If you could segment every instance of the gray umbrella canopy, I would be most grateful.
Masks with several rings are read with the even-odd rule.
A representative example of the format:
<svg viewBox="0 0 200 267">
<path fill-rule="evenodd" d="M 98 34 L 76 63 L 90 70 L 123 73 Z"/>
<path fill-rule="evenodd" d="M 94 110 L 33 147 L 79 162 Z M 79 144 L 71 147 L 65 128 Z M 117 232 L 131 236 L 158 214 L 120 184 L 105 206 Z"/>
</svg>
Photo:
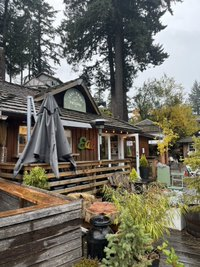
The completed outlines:
<svg viewBox="0 0 200 267">
<path fill-rule="evenodd" d="M 24 164 L 29 163 L 37 163 L 35 162 L 44 163 L 49 163 L 56 177 L 59 178 L 58 162 L 67 161 L 71 162 L 73 168 L 76 169 L 76 164 L 73 158 L 70 153 L 70 149 L 69 144 L 65 135 L 64 129 L 60 117 L 60 111 L 55 99 L 50 93 L 48 93 L 42 104 L 38 113 L 38 118 L 33 130 L 30 140 L 27 144 L 22 154 L 16 164 L 14 170 L 14 177 L 18 174 Z"/>
</svg>

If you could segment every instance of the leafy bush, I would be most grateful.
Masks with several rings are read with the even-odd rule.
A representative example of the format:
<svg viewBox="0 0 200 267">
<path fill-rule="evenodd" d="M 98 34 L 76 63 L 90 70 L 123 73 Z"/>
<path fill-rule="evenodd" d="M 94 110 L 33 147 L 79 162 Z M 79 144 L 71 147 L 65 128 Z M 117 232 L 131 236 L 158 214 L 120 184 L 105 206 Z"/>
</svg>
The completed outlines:
<svg viewBox="0 0 200 267">
<path fill-rule="evenodd" d="M 103 267 L 110 266 L 116 267 L 139 266 L 149 266 L 149 256 L 153 248 L 153 243 L 162 237 L 165 233 L 169 233 L 168 228 L 165 226 L 168 225 L 169 218 L 166 211 L 170 208 L 168 198 L 165 194 L 162 193 L 162 188 L 155 183 L 141 194 L 130 193 L 125 190 L 114 190 L 110 188 L 106 188 L 110 195 L 112 191 L 112 198 L 118 210 L 118 216 L 115 222 L 120 226 L 116 234 L 111 234 L 107 237 L 109 242 L 107 248 L 105 249 L 106 257 L 103 261 Z"/>
<path fill-rule="evenodd" d="M 139 176 L 135 168 L 132 168 L 131 172 L 130 173 L 130 180 L 133 182 L 135 182 L 139 180 Z"/>
<path fill-rule="evenodd" d="M 184 181 L 188 188 L 189 190 L 190 188 L 191 192 L 187 192 L 186 191 L 184 200 L 186 205 L 194 204 L 194 206 L 192 208 L 190 205 L 190 210 L 196 212 L 200 212 L 200 176 L 196 176 L 198 177 L 189 177 L 184 179 Z M 194 142 L 195 152 L 192 153 L 189 157 L 184 160 L 184 163 L 189 165 L 190 166 L 194 169 L 199 169 L 200 167 L 200 138 L 193 138 Z"/>
<path fill-rule="evenodd" d="M 23 178 L 23 184 L 36 187 L 43 189 L 49 189 L 49 186 L 47 176 L 45 171 L 46 170 L 40 167 L 34 167 L 30 172 L 26 171 L 25 172 Z"/>
<path fill-rule="evenodd" d="M 174 248 L 168 248 L 168 242 L 162 242 L 164 243 L 160 246 L 158 246 L 158 250 L 160 250 L 166 257 L 166 258 L 165 262 L 169 265 L 175 267 L 184 267 L 184 264 L 179 262 L 179 257 L 177 256 L 175 251 Z"/>
</svg>

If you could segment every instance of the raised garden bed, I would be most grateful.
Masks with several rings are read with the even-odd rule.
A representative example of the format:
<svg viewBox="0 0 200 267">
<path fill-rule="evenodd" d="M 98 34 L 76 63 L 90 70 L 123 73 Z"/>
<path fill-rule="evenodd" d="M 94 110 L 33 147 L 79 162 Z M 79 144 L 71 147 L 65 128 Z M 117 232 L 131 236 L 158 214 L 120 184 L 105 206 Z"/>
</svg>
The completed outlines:
<svg viewBox="0 0 200 267">
<path fill-rule="evenodd" d="M 82 242 L 80 225 L 81 211 L 81 201 L 69 201 L 63 196 L 42 190 L 38 190 L 11 182 L 0 179 L 0 203 L 1 208 L 0 217 L 0 266 L 4 267 L 19 266 L 17 267 L 40 266 L 48 267 L 65 266 L 72 266 L 72 263 L 78 260 L 82 257 Z"/>
</svg>

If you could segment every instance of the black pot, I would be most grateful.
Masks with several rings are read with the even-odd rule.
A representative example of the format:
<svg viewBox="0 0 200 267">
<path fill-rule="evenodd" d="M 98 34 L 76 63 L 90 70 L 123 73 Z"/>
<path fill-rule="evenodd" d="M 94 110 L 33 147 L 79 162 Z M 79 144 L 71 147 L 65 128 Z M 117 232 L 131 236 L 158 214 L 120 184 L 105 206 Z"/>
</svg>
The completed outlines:
<svg viewBox="0 0 200 267">
<path fill-rule="evenodd" d="M 192 211 L 189 207 L 189 209 L 185 215 L 186 227 L 187 232 L 195 237 L 200 238 L 200 212 L 196 212 Z"/>
<path fill-rule="evenodd" d="M 148 267 L 159 267 L 160 259 L 159 257 L 158 259 L 154 259 L 152 262 L 152 264 Z"/>
<path fill-rule="evenodd" d="M 142 180 L 148 180 L 149 178 L 149 167 L 141 167 L 143 166 L 139 167 L 140 169 L 140 176 Z"/>
</svg>

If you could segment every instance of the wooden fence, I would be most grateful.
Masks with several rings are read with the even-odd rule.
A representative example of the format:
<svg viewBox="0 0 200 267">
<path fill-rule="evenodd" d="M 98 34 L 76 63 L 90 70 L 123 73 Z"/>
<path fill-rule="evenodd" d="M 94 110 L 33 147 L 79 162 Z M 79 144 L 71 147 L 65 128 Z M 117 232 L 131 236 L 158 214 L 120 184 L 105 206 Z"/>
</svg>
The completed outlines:
<svg viewBox="0 0 200 267">
<path fill-rule="evenodd" d="M 38 166 L 43 167 L 46 171 L 50 186 L 50 190 L 56 191 L 57 193 L 66 194 L 74 192 L 81 192 L 96 193 L 103 185 L 108 183 L 110 177 L 113 179 L 121 175 L 129 175 L 131 168 L 131 162 L 128 158 L 123 160 L 117 160 L 85 161 L 81 161 L 77 162 L 77 168 L 75 172 L 69 168 L 71 167 L 70 163 L 59 163 L 59 167 L 60 179 L 56 178 L 50 166 L 42 163 L 38 164 L 26 164 L 23 169 L 23 171 L 30 171 L 33 167 Z M 0 177 L 7 179 L 13 179 L 13 175 L 14 163 L 0 163 Z M 18 176 L 14 179 L 20 182 L 23 178 L 23 173 L 16 175 Z"/>
</svg>

